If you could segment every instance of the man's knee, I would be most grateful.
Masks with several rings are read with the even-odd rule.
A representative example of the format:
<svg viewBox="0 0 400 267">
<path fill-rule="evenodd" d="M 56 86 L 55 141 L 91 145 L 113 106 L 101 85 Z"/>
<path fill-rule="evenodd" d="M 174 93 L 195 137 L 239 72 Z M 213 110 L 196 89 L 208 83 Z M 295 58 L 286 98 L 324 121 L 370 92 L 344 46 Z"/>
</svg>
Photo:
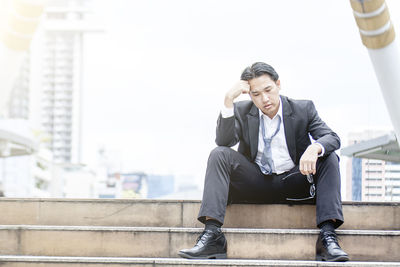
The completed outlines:
<svg viewBox="0 0 400 267">
<path fill-rule="evenodd" d="M 339 187 L 340 185 L 340 173 L 339 158 L 335 152 L 331 153 L 331 154 L 324 157 L 323 158 L 319 164 L 317 163 L 317 175 L 318 184 L 324 177 L 326 178 L 330 178 L 327 180 L 332 181 L 338 181 Z"/>
<path fill-rule="evenodd" d="M 320 164 L 321 165 L 327 166 L 335 168 L 339 168 L 339 159 L 338 155 L 334 152 L 322 158 Z"/>
<path fill-rule="evenodd" d="M 213 161 L 217 161 L 226 160 L 228 157 L 229 159 L 230 152 L 231 154 L 233 150 L 231 148 L 222 146 L 219 146 L 215 148 L 210 152 L 209 160 Z"/>
<path fill-rule="evenodd" d="M 335 152 L 331 153 L 329 156 L 328 154 L 327 160 L 329 163 L 330 164 L 331 164 L 336 167 L 339 168 L 339 162 L 340 160 L 338 155 Z"/>
</svg>

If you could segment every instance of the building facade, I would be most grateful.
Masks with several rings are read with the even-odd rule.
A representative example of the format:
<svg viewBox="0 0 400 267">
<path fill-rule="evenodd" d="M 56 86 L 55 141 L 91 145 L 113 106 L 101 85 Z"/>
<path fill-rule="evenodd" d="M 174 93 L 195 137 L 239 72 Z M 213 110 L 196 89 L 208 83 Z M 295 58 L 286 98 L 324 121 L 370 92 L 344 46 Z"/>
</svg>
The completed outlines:
<svg viewBox="0 0 400 267">
<path fill-rule="evenodd" d="M 347 174 L 346 195 L 346 199 L 356 201 L 400 201 L 400 163 L 388 162 L 380 160 L 360 158 L 350 158 L 347 163 Z M 379 131 L 363 131 L 365 132 L 351 133 L 349 136 L 349 145 L 365 141 L 372 138 L 378 137 L 385 134 L 385 132 Z"/>
<path fill-rule="evenodd" d="M 32 121 L 35 128 L 39 129 L 50 137 L 45 147 L 53 152 L 53 158 L 56 163 L 81 163 L 82 121 L 82 86 L 84 34 L 92 31 L 86 19 L 86 15 L 89 11 L 87 0 L 55 0 L 49 1 L 44 11 L 40 25 L 32 43 L 30 50 L 25 56 L 19 74 L 16 79 L 10 96 L 8 114 L 10 118 L 20 118 Z"/>
<path fill-rule="evenodd" d="M 30 45 L 30 49 L 26 52 L 8 100 L 7 117 L 15 119 L 26 120 L 34 131 L 40 141 L 40 152 L 30 156 L 0 160 L 2 179 L 1 183 L 6 196 L 37 196 L 44 197 L 48 196 L 65 197 L 72 196 L 75 189 L 72 180 L 83 173 L 81 165 L 82 99 L 83 56 L 84 34 L 95 31 L 88 21 L 87 16 L 90 11 L 88 0 L 53 0 L 48 1 L 40 20 L 39 26 Z M 80 193 L 79 197 L 89 196 L 95 196 L 92 190 L 87 190 Z M 4 3 L 9 0 L 0 0 Z M 24 187 L 19 186 L 20 182 Z"/>
<path fill-rule="evenodd" d="M 51 141 L 47 143 L 47 148 L 53 152 L 54 161 L 58 163 L 73 163 L 77 164 L 81 163 L 82 121 L 82 103 L 83 43 L 84 34 L 91 30 L 86 27 L 85 15 L 88 11 L 87 4 L 88 1 L 82 0 L 78 1 L 74 0 L 59 0 L 57 1 L 50 1 L 45 10 L 42 30 L 40 34 L 37 50 L 41 55 L 39 59 L 42 67 L 39 84 L 41 94 L 40 103 L 40 124 L 45 132 L 51 137 Z"/>
<path fill-rule="evenodd" d="M 31 70 L 30 63 L 30 57 L 28 52 L 24 57 L 21 66 L 18 76 L 12 88 L 8 105 L 8 118 L 17 119 L 23 119 L 28 120 L 30 116 L 30 68 Z"/>
</svg>

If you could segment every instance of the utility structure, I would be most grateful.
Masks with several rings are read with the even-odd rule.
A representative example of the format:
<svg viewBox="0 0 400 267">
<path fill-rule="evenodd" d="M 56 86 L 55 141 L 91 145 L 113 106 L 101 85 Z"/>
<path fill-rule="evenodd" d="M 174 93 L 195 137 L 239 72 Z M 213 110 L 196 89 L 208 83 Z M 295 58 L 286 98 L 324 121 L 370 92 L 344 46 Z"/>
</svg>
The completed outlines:
<svg viewBox="0 0 400 267">
<path fill-rule="evenodd" d="M 363 44 L 366 46 L 376 74 L 390 117 L 398 142 L 400 141 L 400 106 L 398 102 L 400 99 L 400 56 L 399 45 L 396 38 L 394 27 L 390 19 L 388 8 L 384 0 L 350 0 L 356 22 L 358 26 Z"/>
<path fill-rule="evenodd" d="M 44 8 L 45 0 L 13 0 L 11 1 L 0 1 L 0 117 L 7 117 L 6 111 L 11 92 L 17 75 L 20 69 L 23 58 L 29 47 L 42 15 Z M 10 121 L 2 119 L 0 122 L 0 157 L 7 157 L 11 156 L 31 154 L 38 149 L 38 145 L 34 142 L 33 137 L 27 134 L 28 130 L 26 126 L 19 121 Z"/>
<path fill-rule="evenodd" d="M 395 131 L 388 134 L 365 141 L 357 142 L 341 150 L 342 155 L 353 157 L 347 168 L 349 173 L 351 170 L 351 180 L 347 180 L 347 190 L 351 199 L 361 201 L 379 201 L 398 200 L 400 195 L 400 186 L 398 173 L 398 169 L 400 161 L 400 149 L 399 145 L 400 137 L 400 105 L 397 103 L 400 98 L 400 56 L 399 45 L 396 39 L 394 27 L 390 19 L 388 8 L 384 0 L 350 0 L 354 16 L 360 32 L 362 43 L 366 46 L 378 80 L 391 121 Z"/>
<path fill-rule="evenodd" d="M 0 13 L 1 17 L 0 24 L 0 80 L 1 84 L 0 97 L 0 115 L 3 115 L 12 87 L 21 65 L 23 57 L 29 47 L 42 15 L 44 8 L 45 0 L 31 0 L 27 1 L 19 0 L 14 0 L 10 1 L 0 1 Z"/>
</svg>

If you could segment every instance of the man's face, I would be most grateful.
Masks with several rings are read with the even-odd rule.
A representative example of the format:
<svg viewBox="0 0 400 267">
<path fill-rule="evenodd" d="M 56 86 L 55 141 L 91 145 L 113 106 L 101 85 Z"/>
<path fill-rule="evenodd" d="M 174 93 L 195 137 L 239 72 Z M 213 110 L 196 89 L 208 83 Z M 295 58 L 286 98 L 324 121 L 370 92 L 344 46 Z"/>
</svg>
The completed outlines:
<svg viewBox="0 0 400 267">
<path fill-rule="evenodd" d="M 250 96 L 254 104 L 266 115 L 272 119 L 277 113 L 279 109 L 279 103 L 280 79 L 275 82 L 271 79 L 269 75 L 263 75 L 256 78 L 249 80 L 250 90 Z"/>
</svg>

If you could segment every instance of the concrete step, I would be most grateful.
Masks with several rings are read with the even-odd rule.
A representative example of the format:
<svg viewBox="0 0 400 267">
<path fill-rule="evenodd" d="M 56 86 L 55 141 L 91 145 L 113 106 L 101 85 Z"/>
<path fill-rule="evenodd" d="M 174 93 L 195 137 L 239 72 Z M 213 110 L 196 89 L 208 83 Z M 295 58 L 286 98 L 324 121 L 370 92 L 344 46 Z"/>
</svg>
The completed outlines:
<svg viewBox="0 0 400 267">
<path fill-rule="evenodd" d="M 262 266 L 291 267 L 295 266 L 302 267 L 369 267 L 398 267 L 400 262 L 356 262 L 336 263 L 309 261 L 295 261 L 273 260 L 241 260 L 237 259 L 233 260 L 190 260 L 182 259 L 160 258 L 126 258 L 84 257 L 51 257 L 19 256 L 0 256 L 0 265 L 3 267 L 18 267 L 22 266 L 33 267 L 52 267 L 56 265 L 58 267 L 67 267 L 71 266 L 78 267 L 94 266 L 99 267 L 103 266 L 108 267 L 135 266 L 162 266 L 166 267 L 179 266 L 218 266 L 222 267 L 243 266 Z"/>
<path fill-rule="evenodd" d="M 0 209 L 3 213 L 0 217 L 0 225 L 16 225 L 20 224 L 39 225 L 81 225 L 104 226 L 142 226 L 165 227 L 199 227 L 203 226 L 196 220 L 200 205 L 200 201 L 165 200 L 142 200 L 62 199 L 14 199 L 0 198 Z M 315 228 L 315 205 L 273 205 L 235 204 L 228 207 L 226 216 L 225 227 L 244 228 L 263 228 L 306 229 Z M 400 203 L 379 203 L 343 202 L 343 208 L 345 222 L 341 229 L 399 230 L 400 230 Z"/>
<path fill-rule="evenodd" d="M 192 247 L 197 237 L 202 232 L 201 228 L 125 227 L 100 227 L 78 226 L 22 226 L 0 226 L 0 250 L 3 255 L 66 256 L 97 257 L 141 257 L 154 258 L 165 257 L 169 258 L 178 257 L 177 253 L 180 249 Z M 318 230 L 296 229 L 250 229 L 224 228 L 225 233 L 228 240 L 228 257 L 235 259 L 274 259 L 297 260 L 313 260 L 315 256 L 315 242 L 317 238 Z M 354 230 L 338 230 L 341 246 L 350 256 L 353 261 L 400 261 L 400 231 Z"/>
</svg>

